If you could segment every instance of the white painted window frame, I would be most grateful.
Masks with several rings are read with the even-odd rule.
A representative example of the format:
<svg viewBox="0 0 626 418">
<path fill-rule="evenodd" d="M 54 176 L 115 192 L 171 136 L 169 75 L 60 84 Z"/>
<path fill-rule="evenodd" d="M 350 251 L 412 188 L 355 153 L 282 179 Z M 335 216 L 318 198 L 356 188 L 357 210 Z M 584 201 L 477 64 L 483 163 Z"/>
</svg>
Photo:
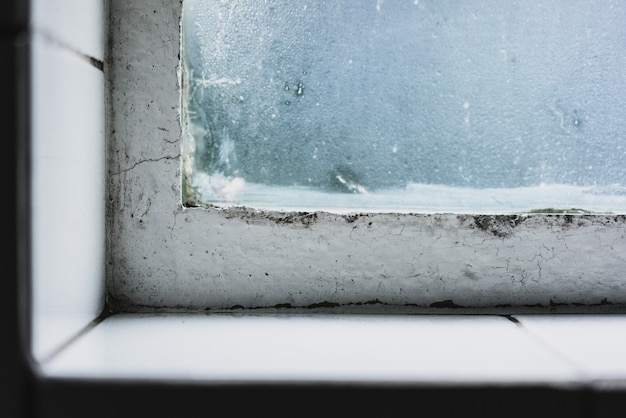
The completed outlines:
<svg viewBox="0 0 626 418">
<path fill-rule="evenodd" d="M 233 311 L 251 309 L 258 311 L 411 312 L 461 308 L 511 312 L 527 309 L 587 310 L 623 305 L 626 301 L 623 273 L 626 269 L 626 218 L 622 215 L 521 215 L 346 213 L 261 211 L 250 208 L 185 207 L 182 202 L 183 165 L 181 160 L 184 133 L 181 94 L 180 25 L 182 1 L 165 0 L 145 1 L 110 0 L 105 72 L 107 88 L 107 223 L 106 290 L 109 307 L 118 312 L 171 311 Z"/>
</svg>

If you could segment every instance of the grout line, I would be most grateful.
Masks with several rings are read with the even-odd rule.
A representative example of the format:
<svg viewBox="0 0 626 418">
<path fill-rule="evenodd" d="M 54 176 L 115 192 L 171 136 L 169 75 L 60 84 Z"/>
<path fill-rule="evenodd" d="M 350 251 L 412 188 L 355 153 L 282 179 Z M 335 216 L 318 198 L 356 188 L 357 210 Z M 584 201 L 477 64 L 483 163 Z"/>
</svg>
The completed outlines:
<svg viewBox="0 0 626 418">
<path fill-rule="evenodd" d="M 86 61 L 91 65 L 101 71 L 104 71 L 104 62 L 92 56 L 83 53 L 77 49 L 69 45 L 64 42 L 57 39 L 50 33 L 42 30 L 38 30 L 37 32 L 42 35 L 43 38 L 59 47 L 77 55 L 82 59 Z"/>
<path fill-rule="evenodd" d="M 101 71 L 104 71 L 104 62 L 101 60 L 99 60 L 91 56 L 85 56 L 93 66 Z"/>
<path fill-rule="evenodd" d="M 518 319 L 511 315 L 504 314 L 506 315 L 500 315 L 502 316 L 515 324 L 521 327 L 522 325 Z"/>
<path fill-rule="evenodd" d="M 575 371 L 579 376 L 580 383 L 587 384 L 593 384 L 592 380 L 589 375 L 585 372 L 583 367 L 560 350 L 533 332 L 523 324 L 523 322 L 511 315 L 505 315 L 509 320 L 521 328 L 527 335 L 549 351 L 556 355 L 560 359 L 575 370 Z"/>
<path fill-rule="evenodd" d="M 106 319 L 114 314 L 113 312 L 109 310 L 106 305 L 104 309 L 99 316 L 94 319 L 72 337 L 64 343 L 50 353 L 42 359 L 39 363 L 42 365 L 49 362 L 76 341 L 105 320 Z"/>
</svg>

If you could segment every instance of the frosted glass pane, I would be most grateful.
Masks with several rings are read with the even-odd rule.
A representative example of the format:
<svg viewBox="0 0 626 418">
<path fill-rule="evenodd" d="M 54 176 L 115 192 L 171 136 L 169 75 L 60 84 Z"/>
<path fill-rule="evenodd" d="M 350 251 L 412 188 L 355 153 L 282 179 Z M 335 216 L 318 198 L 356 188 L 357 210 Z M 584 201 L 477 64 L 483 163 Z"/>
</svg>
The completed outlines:
<svg viewBox="0 0 626 418">
<path fill-rule="evenodd" d="M 469 1 L 413 0 L 399 1 L 185 0 L 183 16 L 183 114 L 185 125 L 185 178 L 189 202 L 277 209 L 302 209 L 396 211 L 507 212 L 547 208 L 574 208 L 613 213 L 626 211 L 626 72 L 626 3 L 619 1 Z"/>
</svg>

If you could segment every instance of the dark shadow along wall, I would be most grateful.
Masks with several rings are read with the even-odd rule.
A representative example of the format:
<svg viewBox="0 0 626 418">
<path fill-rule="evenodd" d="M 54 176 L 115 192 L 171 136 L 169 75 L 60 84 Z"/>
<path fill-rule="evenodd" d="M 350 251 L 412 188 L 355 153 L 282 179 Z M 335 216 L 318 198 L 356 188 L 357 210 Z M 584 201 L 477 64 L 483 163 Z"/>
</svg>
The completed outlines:
<svg viewBox="0 0 626 418">
<path fill-rule="evenodd" d="M 3 147 L 1 170 L 1 178 L 5 181 L 3 191 L 3 214 L 0 233 L 2 244 L 2 255 L 1 268 L 3 285 L 0 294 L 2 332 L 2 362 L 0 373 L 2 384 L 2 393 L 0 405 L 0 416 L 7 418 L 31 416 L 30 409 L 33 403 L 31 374 L 27 357 L 29 342 L 28 239 L 29 229 L 28 134 L 29 39 L 28 30 L 29 1 L 5 0 L 0 7 L 0 100 L 2 104 L 0 111 Z"/>
</svg>

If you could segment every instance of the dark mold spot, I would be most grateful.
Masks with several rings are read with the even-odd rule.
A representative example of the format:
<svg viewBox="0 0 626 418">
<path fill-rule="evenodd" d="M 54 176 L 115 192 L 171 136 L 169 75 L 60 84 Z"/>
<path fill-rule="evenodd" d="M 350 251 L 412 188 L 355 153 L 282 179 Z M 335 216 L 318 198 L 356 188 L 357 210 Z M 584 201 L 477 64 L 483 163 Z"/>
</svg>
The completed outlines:
<svg viewBox="0 0 626 418">
<path fill-rule="evenodd" d="M 474 217 L 474 224 L 480 229 L 484 231 L 489 232 L 495 236 L 501 238 L 505 238 L 510 237 L 513 233 L 514 228 L 524 221 L 525 217 L 517 215 L 479 215 Z"/>
<path fill-rule="evenodd" d="M 384 303 L 377 299 L 373 299 L 375 300 L 372 300 L 364 302 L 357 302 L 352 304 L 360 306 L 363 305 L 369 305 L 380 304 L 384 304 Z"/>
<path fill-rule="evenodd" d="M 613 303 L 608 301 L 606 297 L 599 302 L 600 303 L 591 304 L 587 304 L 578 302 L 566 303 L 562 303 L 554 302 L 554 300 L 550 299 L 549 306 L 552 310 L 560 306 L 566 306 L 585 307 L 598 306 L 613 305 Z"/>
<path fill-rule="evenodd" d="M 339 303 L 324 301 L 323 302 L 311 304 L 305 307 L 311 309 L 320 308 L 328 308 L 339 307 L 340 305 Z"/>
<path fill-rule="evenodd" d="M 451 300 L 443 300 L 445 301 L 435 302 L 430 304 L 431 309 L 432 308 L 461 308 L 464 306 L 457 305 Z"/>
<path fill-rule="evenodd" d="M 303 212 L 297 212 L 293 213 L 284 214 L 284 216 L 268 216 L 268 220 L 275 222 L 277 224 L 297 224 L 299 223 L 307 227 L 314 223 L 317 219 L 317 213 Z"/>
<path fill-rule="evenodd" d="M 314 212 L 284 212 L 264 211 L 251 209 L 244 207 L 235 207 L 224 210 L 223 214 L 226 219 L 240 219 L 253 224 L 265 224 L 269 221 L 278 225 L 301 225 L 308 228 L 317 221 L 318 214 Z"/>
</svg>

